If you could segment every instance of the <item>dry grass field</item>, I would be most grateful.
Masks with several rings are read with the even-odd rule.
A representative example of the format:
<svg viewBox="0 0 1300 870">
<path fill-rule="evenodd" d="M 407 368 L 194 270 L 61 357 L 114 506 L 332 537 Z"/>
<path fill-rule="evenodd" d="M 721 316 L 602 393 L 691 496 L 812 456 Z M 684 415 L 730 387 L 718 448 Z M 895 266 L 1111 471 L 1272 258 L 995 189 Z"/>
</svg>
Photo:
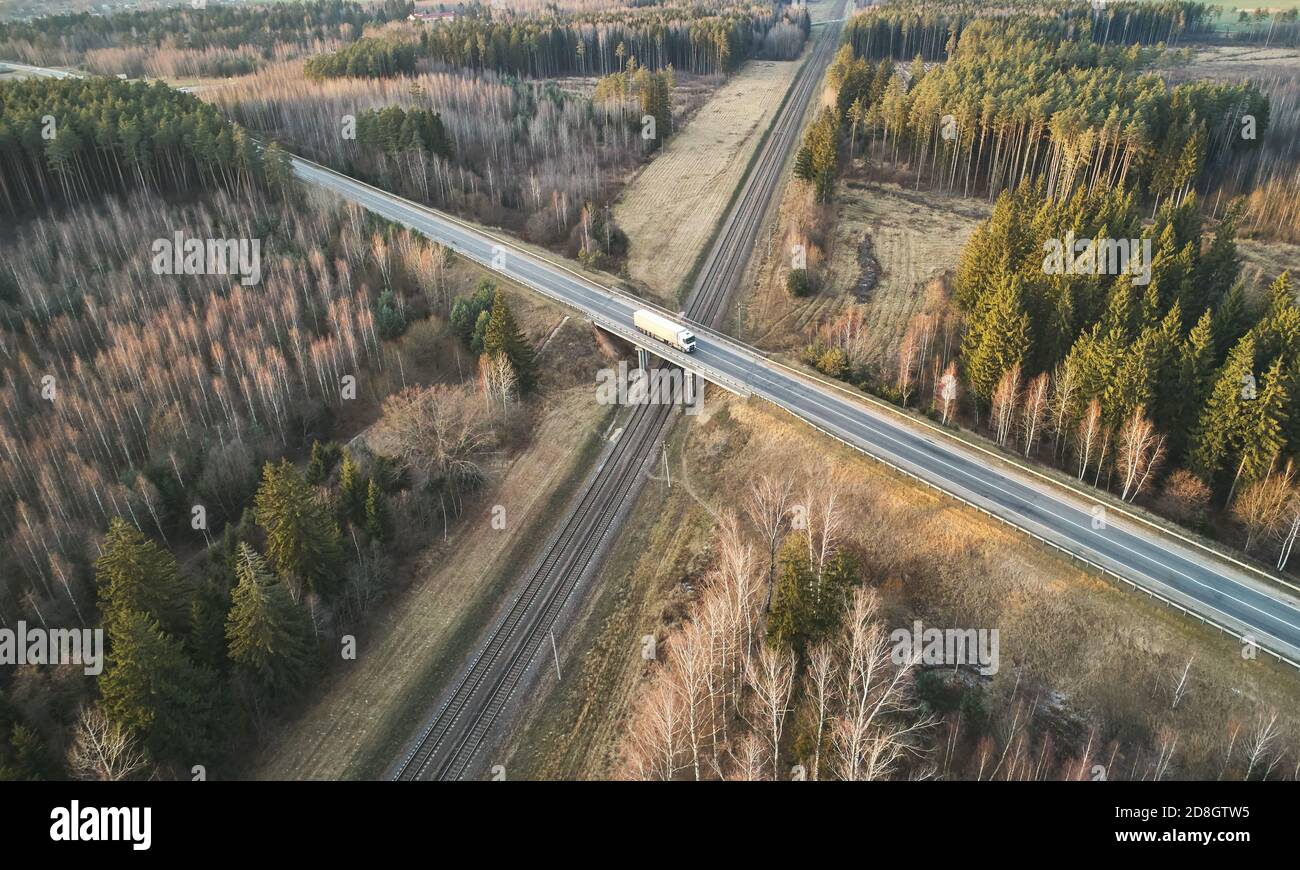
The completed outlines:
<svg viewBox="0 0 1300 870">
<path fill-rule="evenodd" d="M 1268 286 L 1283 270 L 1291 270 L 1293 279 L 1300 276 L 1300 245 L 1290 244 L 1282 242 L 1268 242 L 1250 239 L 1239 239 L 1238 244 L 1238 251 L 1242 264 L 1242 277 L 1246 279 L 1247 285 L 1262 296 Z"/>
<path fill-rule="evenodd" d="M 670 308 L 675 308 L 685 283 L 725 213 L 757 147 L 783 99 L 802 61 L 749 61 L 704 103 L 658 156 L 634 175 L 614 207 L 614 219 L 630 238 L 627 273 L 641 293 Z M 834 0 L 818 0 L 807 4 L 813 25 L 826 20 L 833 10 Z"/>
<path fill-rule="evenodd" d="M 737 506 L 737 483 L 760 473 L 790 474 L 800 487 L 834 467 L 846 480 L 848 542 L 865 566 L 866 580 L 884 595 L 887 623 L 893 628 L 920 619 L 928 625 L 998 628 L 1002 668 L 984 684 L 996 739 L 1003 740 L 1017 701 L 1051 711 L 1057 751 L 1067 754 L 1090 735 L 1104 747 L 1116 740 L 1123 746 L 1110 779 L 1128 778 L 1151 759 L 1132 749 L 1176 734 L 1174 776 L 1198 774 L 1214 777 L 1234 726 L 1249 732 L 1263 710 L 1281 712 L 1279 744 L 1290 752 L 1278 775 L 1290 776 L 1296 760 L 1300 690 L 1294 671 L 1273 662 L 1243 660 L 1237 642 L 1047 553 L 1005 526 L 919 487 L 764 404 L 710 393 L 703 414 L 676 428 L 669 448 L 673 487 L 654 482 L 631 519 L 588 609 L 586 633 L 570 642 L 582 655 L 563 655 L 567 670 L 558 691 L 532 707 L 506 764 L 512 778 L 603 778 L 616 772 L 618 741 L 630 697 L 648 667 L 640 655 L 640 639 L 681 621 L 710 561 L 709 533 L 718 512 Z M 1174 709 L 1172 689 L 1190 660 L 1189 691 Z"/>
<path fill-rule="evenodd" d="M 1161 72 L 1172 81 L 1182 81 L 1207 78 L 1216 80 L 1235 81 L 1247 79 L 1261 80 L 1280 75 L 1293 75 L 1300 71 L 1300 49 L 1283 47 L 1270 47 L 1239 45 L 1220 45 L 1216 46 L 1197 46 L 1189 63 L 1176 63 L 1167 67 L 1162 64 Z"/>
<path fill-rule="evenodd" d="M 629 236 L 628 273 L 649 297 L 669 307 L 676 307 L 677 291 L 691 271 L 701 250 L 707 245 L 747 167 L 756 148 L 780 104 L 800 62 L 750 61 L 708 100 L 656 158 L 643 167 L 625 189 L 614 210 L 614 220 Z"/>
<path fill-rule="evenodd" d="M 850 180 L 841 181 L 829 213 L 821 216 L 830 228 L 823 248 L 810 249 L 809 265 L 820 277 L 818 292 L 804 299 L 791 298 L 783 283 L 790 266 L 789 247 L 806 232 L 807 226 L 818 219 L 805 184 L 792 180 L 786 188 L 778 218 L 766 231 L 767 243 L 750 269 L 751 296 L 743 301 L 742 334 L 748 340 L 770 350 L 791 350 L 803 345 L 810 328 L 832 320 L 849 306 L 860 303 L 878 341 L 877 353 L 889 354 L 911 316 L 921 310 L 928 285 L 954 267 L 966 240 L 991 209 L 982 201 L 911 191 L 896 184 Z M 862 255 L 867 251 L 879 264 L 876 286 L 862 294 L 863 302 L 858 302 L 857 288 L 863 272 Z"/>
</svg>

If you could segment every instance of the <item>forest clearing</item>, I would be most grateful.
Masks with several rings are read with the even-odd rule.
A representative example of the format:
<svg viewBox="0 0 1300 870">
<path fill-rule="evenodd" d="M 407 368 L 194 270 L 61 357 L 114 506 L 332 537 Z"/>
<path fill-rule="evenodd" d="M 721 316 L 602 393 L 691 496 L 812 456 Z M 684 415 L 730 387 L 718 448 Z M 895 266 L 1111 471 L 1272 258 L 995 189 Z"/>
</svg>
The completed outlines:
<svg viewBox="0 0 1300 870">
<path fill-rule="evenodd" d="M 689 288 L 685 287 L 727 207 L 802 61 L 748 60 L 691 118 L 660 154 L 632 177 L 613 207 L 614 221 L 628 236 L 627 274 L 649 298 L 672 309 Z M 809 15 L 814 25 L 828 17 L 834 2 L 819 0 L 808 5 Z"/>
<path fill-rule="evenodd" d="M 872 323 L 870 358 L 881 361 L 890 355 L 912 316 L 922 310 L 930 283 L 945 277 L 977 223 L 988 215 L 988 206 L 978 201 L 907 189 L 895 183 L 867 180 L 857 175 L 846 182 L 833 205 L 818 207 L 803 184 L 791 183 L 784 190 L 780 211 L 769 221 L 766 244 L 760 247 L 749 272 L 751 295 L 744 303 L 743 337 L 768 350 L 797 350 L 815 324 L 834 321 L 851 307 L 859 306 L 866 322 Z M 824 270 L 816 292 L 805 298 L 792 298 L 784 285 L 793 246 L 804 244 L 812 268 Z M 824 248 L 808 235 L 809 227 L 826 226 Z M 874 260 L 874 267 L 864 266 L 864 260 Z"/>
</svg>

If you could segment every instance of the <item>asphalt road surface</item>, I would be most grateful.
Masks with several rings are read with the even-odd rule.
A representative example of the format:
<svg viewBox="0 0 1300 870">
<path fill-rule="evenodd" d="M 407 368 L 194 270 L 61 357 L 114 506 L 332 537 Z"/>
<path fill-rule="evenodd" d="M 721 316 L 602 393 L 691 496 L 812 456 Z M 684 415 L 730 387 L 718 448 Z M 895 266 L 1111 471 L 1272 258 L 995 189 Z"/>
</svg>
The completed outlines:
<svg viewBox="0 0 1300 870">
<path fill-rule="evenodd" d="M 1130 518 L 1114 508 L 1099 516 L 1097 503 L 913 421 L 806 378 L 767 358 L 760 352 L 691 321 L 690 326 L 698 337 L 698 349 L 689 358 L 663 345 L 653 349 L 666 359 L 686 364 L 723 386 L 766 399 L 834 437 L 979 507 L 1057 547 L 1164 598 L 1213 623 L 1295 662 L 1300 662 L 1300 600 L 1257 572 L 1227 561 L 1204 548 Z M 642 344 L 647 341 L 633 330 L 632 312 L 650 305 L 632 296 L 600 286 L 576 271 L 517 248 L 507 239 L 305 161 L 294 160 L 298 177 L 420 232 L 509 277 L 575 309 L 605 327 Z"/>
</svg>

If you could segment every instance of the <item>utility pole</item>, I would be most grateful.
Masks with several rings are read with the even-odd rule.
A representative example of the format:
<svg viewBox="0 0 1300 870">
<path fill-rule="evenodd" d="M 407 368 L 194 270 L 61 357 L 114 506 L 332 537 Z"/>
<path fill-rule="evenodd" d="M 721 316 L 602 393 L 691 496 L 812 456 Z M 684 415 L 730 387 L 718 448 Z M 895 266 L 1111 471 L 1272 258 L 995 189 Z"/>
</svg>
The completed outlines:
<svg viewBox="0 0 1300 870">
<path fill-rule="evenodd" d="M 660 443 L 662 448 L 664 470 L 668 488 L 671 488 L 671 478 L 669 466 L 667 461 L 666 446 L 666 440 Z"/>
<path fill-rule="evenodd" d="M 553 653 L 557 675 L 557 683 L 561 681 L 561 674 L 557 648 L 555 638 L 554 631 L 553 628 L 550 632 L 550 636 Z"/>
</svg>

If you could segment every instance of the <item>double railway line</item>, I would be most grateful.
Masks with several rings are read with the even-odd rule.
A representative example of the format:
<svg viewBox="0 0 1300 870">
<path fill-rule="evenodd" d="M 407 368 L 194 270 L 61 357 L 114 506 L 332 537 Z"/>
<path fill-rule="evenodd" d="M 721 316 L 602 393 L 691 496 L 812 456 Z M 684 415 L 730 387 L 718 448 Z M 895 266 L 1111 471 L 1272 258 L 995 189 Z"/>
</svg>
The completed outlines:
<svg viewBox="0 0 1300 870">
<path fill-rule="evenodd" d="M 575 586 L 601 550 L 630 493 L 643 478 L 642 469 L 664 427 L 672 417 L 672 405 L 638 406 L 641 425 L 629 425 L 603 463 L 588 477 L 572 511 L 548 541 L 543 554 L 529 570 L 528 581 L 496 624 L 453 690 L 397 770 L 396 779 L 459 779 L 466 774 L 504 709 L 518 689 Z"/>
<path fill-rule="evenodd" d="M 687 302 L 687 317 L 711 327 L 718 327 L 727 302 L 746 269 L 766 211 L 777 195 L 786 160 L 798 144 L 806 111 L 837 48 L 845 5 L 841 2 L 819 36 L 807 61 L 800 69 L 748 175 L 703 265 Z"/>
<path fill-rule="evenodd" d="M 398 780 L 459 779 L 476 774 L 483 748 L 492 742 L 493 731 L 527 679 L 571 595 L 598 564 L 611 537 L 638 496 L 656 447 L 666 436 L 675 418 L 673 404 L 636 405 L 620 438 L 584 484 L 563 521 L 547 542 L 542 556 L 530 567 L 526 582 L 444 698 L 438 710 L 389 775 Z M 687 317 L 710 326 L 720 319 L 733 290 L 745 272 L 766 210 L 777 190 L 786 161 L 799 136 L 809 100 L 813 97 L 838 43 L 842 20 L 826 23 L 796 77 L 701 268 L 687 302 Z M 833 17 L 842 16 L 843 0 Z"/>
</svg>

